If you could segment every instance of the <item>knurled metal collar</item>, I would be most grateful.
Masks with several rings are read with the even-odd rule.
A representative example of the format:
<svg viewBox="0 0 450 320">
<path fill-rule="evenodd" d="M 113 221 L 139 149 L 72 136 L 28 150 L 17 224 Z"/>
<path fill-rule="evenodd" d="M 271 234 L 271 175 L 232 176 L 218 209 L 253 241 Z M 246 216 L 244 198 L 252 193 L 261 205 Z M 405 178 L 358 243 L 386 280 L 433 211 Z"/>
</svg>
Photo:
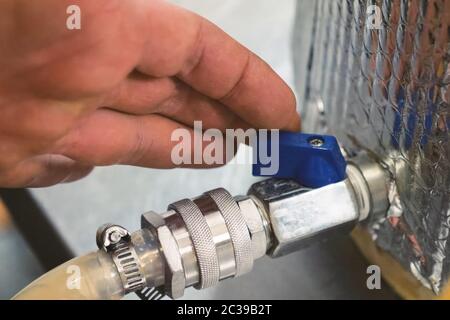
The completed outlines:
<svg viewBox="0 0 450 320">
<path fill-rule="evenodd" d="M 201 289 L 211 287 L 217 284 L 220 278 L 220 270 L 218 257 L 212 233 L 208 224 L 200 209 L 198 207 L 194 202 L 188 199 L 184 199 L 168 205 L 170 209 L 177 211 L 181 216 L 191 237 L 193 245 L 197 258 L 200 271 L 200 282 L 194 287 Z"/>
<path fill-rule="evenodd" d="M 239 276 L 252 270 L 253 266 L 253 257 L 251 240 L 248 228 L 244 218 L 238 205 L 231 195 L 223 188 L 219 188 L 204 193 L 207 195 L 215 202 L 225 221 L 233 245 L 236 265 L 236 271 L 235 276 Z"/>
</svg>

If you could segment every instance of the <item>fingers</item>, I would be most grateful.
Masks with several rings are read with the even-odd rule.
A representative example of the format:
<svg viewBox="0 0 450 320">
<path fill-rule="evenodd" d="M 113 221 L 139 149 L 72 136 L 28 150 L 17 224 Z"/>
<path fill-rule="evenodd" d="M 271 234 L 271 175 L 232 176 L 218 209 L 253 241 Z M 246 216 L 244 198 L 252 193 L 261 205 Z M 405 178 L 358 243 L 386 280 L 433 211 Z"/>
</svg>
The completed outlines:
<svg viewBox="0 0 450 320">
<path fill-rule="evenodd" d="M 178 94 L 177 82 L 168 77 L 160 78 L 149 77 L 138 72 L 133 72 L 128 78 L 123 81 L 115 88 L 103 97 L 102 101 L 102 105 L 126 113 L 139 115 L 144 114 L 154 113 L 159 105 Z"/>
<path fill-rule="evenodd" d="M 299 118 L 296 112 L 294 95 L 287 85 L 268 65 L 210 22 L 194 14 L 170 4 L 155 2 L 155 8 L 149 12 L 147 39 L 144 52 L 138 67 L 141 72 L 159 77 L 168 76 L 176 76 L 196 90 L 209 97 L 220 101 L 247 122 L 257 127 L 277 128 L 291 130 L 299 130 Z"/>
<path fill-rule="evenodd" d="M 221 151 L 220 160 L 215 164 L 202 161 L 202 158 L 196 164 L 193 157 L 201 157 L 204 149 L 211 144 L 215 143 L 215 140 L 203 142 L 195 139 L 193 129 L 159 115 L 136 116 L 122 113 L 107 109 L 99 109 L 81 122 L 79 126 L 58 142 L 55 151 L 82 163 L 94 166 L 100 166 L 118 164 L 124 164 L 156 168 L 171 168 L 179 166 L 188 167 L 204 167 L 223 164 L 225 160 L 224 144 L 218 146 Z M 174 147 L 181 141 L 185 142 L 186 149 L 180 150 Z M 185 157 L 182 163 L 173 159 L 174 149 L 178 158 Z M 196 153 L 193 151 L 201 151 Z"/>
<path fill-rule="evenodd" d="M 11 188 L 20 187 L 44 187 L 64 182 L 70 182 L 80 179 L 88 174 L 92 171 L 93 167 L 79 163 L 62 155 L 50 154 L 46 154 L 33 157 L 23 161 L 0 175 L 0 185 Z"/>
<path fill-rule="evenodd" d="M 214 138 L 209 141 L 197 141 L 191 127 L 195 120 L 202 120 L 205 128 L 219 128 L 217 137 L 221 137 L 221 130 L 228 128 L 264 127 L 296 130 L 300 127 L 293 93 L 268 65 L 211 23 L 192 13 L 165 2 L 155 1 L 114 2 L 99 14 L 97 8 L 83 0 L 84 25 L 82 30 L 69 37 L 66 33 L 45 35 L 51 24 L 45 24 L 43 38 L 36 43 L 21 42 L 16 48 L 28 47 L 23 55 L 10 54 L 15 64 L 10 74 L 15 74 L 13 87 L 20 99 L 22 89 L 26 87 L 33 99 L 30 104 L 34 113 L 29 113 L 16 139 L 34 139 L 29 154 L 47 154 L 22 161 L 0 177 L 1 185 L 42 186 L 75 179 L 88 173 L 94 165 L 125 164 L 161 168 L 170 168 L 176 166 L 206 166 L 224 163 L 224 145 L 213 149 L 222 151 L 212 164 L 201 160 L 203 151 L 217 142 Z M 173 151 L 182 137 L 189 144 L 185 151 L 190 154 L 181 163 L 173 160 Z M 49 102 L 56 102 L 51 121 L 35 121 L 44 118 Z M 145 77 L 130 75 L 133 69 L 143 73 Z M 35 57 L 30 64 L 21 64 L 30 57 Z M 27 9 L 24 16 L 36 14 Z M 181 129 L 183 134 L 173 135 Z M 21 75 L 31 74 L 28 78 Z M 97 107 L 109 107 L 115 110 Z"/>
<path fill-rule="evenodd" d="M 163 102 L 158 108 L 158 113 L 188 126 L 192 127 L 195 121 L 201 120 L 204 129 L 211 128 L 215 128 L 224 132 L 229 128 L 247 128 L 251 126 L 223 104 L 206 96 L 188 88 L 187 86 L 181 86 L 179 93 L 175 96 Z"/>
<path fill-rule="evenodd" d="M 104 99 L 104 105 L 111 109 L 117 110 L 126 113 L 138 115 L 153 114 L 158 114 L 163 115 L 187 126 L 193 127 L 194 121 L 201 120 L 204 128 L 216 128 L 223 131 L 227 128 L 246 128 L 250 125 L 221 103 L 199 93 L 176 79 L 168 78 L 155 78 L 147 77 L 139 74 L 135 74 L 124 82 Z"/>
</svg>

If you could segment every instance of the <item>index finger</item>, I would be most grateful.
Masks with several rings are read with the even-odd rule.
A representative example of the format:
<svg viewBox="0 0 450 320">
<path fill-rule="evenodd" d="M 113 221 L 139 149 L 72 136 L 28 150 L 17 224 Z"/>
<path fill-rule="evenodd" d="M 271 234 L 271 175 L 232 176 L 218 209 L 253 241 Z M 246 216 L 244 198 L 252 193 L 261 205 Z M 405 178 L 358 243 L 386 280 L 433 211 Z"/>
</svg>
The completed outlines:
<svg viewBox="0 0 450 320">
<path fill-rule="evenodd" d="M 289 130 L 298 130 L 300 126 L 300 120 L 296 110 L 295 98 L 293 92 L 281 78 L 272 70 L 270 66 L 209 21 L 193 13 L 170 4 L 160 3 L 149 11 L 148 24 L 148 30 L 144 53 L 138 68 L 142 72 L 156 76 L 176 76 L 194 89 L 206 95 L 223 103 L 243 119 L 255 127 L 274 128 Z"/>
</svg>

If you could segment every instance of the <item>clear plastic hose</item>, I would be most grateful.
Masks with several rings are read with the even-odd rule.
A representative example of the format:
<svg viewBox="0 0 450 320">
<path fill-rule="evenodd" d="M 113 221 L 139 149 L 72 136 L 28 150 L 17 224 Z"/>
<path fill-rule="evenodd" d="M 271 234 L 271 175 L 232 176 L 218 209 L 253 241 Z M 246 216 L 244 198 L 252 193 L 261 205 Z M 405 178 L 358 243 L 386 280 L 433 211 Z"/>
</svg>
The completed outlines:
<svg viewBox="0 0 450 320">
<path fill-rule="evenodd" d="M 29 285 L 13 297 L 13 299 L 24 300 L 36 300 L 59 299 L 67 300 L 72 299 L 76 300 L 89 299 L 105 300 L 112 299 L 119 299 L 123 297 L 124 291 L 117 269 L 111 258 L 106 252 L 100 250 L 73 259 L 55 268 L 34 281 Z"/>
</svg>

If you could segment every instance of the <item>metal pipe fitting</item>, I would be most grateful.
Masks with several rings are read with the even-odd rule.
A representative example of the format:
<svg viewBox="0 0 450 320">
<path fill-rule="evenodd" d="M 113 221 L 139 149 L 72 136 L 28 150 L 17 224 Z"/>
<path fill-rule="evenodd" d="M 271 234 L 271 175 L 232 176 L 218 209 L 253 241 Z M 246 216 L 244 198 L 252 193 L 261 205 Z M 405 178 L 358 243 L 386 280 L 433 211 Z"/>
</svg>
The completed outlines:
<svg viewBox="0 0 450 320">
<path fill-rule="evenodd" d="M 251 271 L 254 260 L 263 256 L 266 252 L 268 245 L 268 224 L 259 208 L 250 197 L 240 196 L 233 198 L 225 189 L 215 189 L 193 199 L 186 199 L 173 203 L 168 207 L 168 211 L 161 214 L 149 212 L 142 215 L 141 224 L 142 228 L 150 231 L 159 242 L 161 260 L 165 266 L 164 277 L 164 284 L 158 289 L 173 298 L 177 298 L 182 296 L 186 287 L 194 286 L 198 290 L 216 285 L 219 281 L 232 277 L 236 277 Z"/>
<path fill-rule="evenodd" d="M 166 212 L 159 214 L 151 211 L 141 215 L 141 229 L 131 234 L 119 226 L 109 225 L 98 232 L 97 241 L 101 247 L 112 255 L 127 292 L 136 291 L 142 299 L 156 299 L 166 295 L 176 299 L 183 296 L 185 288 L 192 286 L 198 289 L 210 287 L 225 279 L 236 277 L 251 271 L 255 260 L 267 254 L 273 257 L 278 257 L 300 249 L 314 242 L 326 240 L 336 235 L 348 233 L 358 222 L 387 207 L 387 177 L 383 169 L 366 157 L 349 160 L 347 179 L 315 189 L 306 188 L 292 180 L 270 178 L 253 184 L 248 192 L 248 196 L 231 196 L 225 189 L 215 189 L 193 199 L 184 199 L 169 205 Z"/>
<path fill-rule="evenodd" d="M 298 250 L 307 246 L 314 242 L 326 240 L 335 235 L 349 232 L 353 227 L 358 219 L 359 215 L 358 209 L 353 200 L 353 190 L 349 185 L 348 180 L 328 185 L 324 187 L 313 189 L 305 188 L 294 181 L 277 179 L 274 178 L 255 183 L 248 192 L 262 203 L 271 227 L 271 244 L 267 253 L 272 257 L 279 257 Z"/>
<path fill-rule="evenodd" d="M 98 248 L 105 251 L 110 254 L 115 265 L 122 282 L 125 294 L 143 289 L 147 286 L 154 287 L 160 286 L 164 281 L 164 267 L 162 263 L 160 250 L 154 236 L 146 229 L 139 230 L 131 234 L 124 228 L 120 226 L 111 224 L 105 224 L 97 230 L 96 239 Z"/>
<path fill-rule="evenodd" d="M 370 158 L 368 154 L 363 152 L 354 157 L 348 159 L 347 174 L 349 180 L 354 190 L 355 199 L 360 211 L 360 220 L 365 220 L 368 216 L 384 212 L 386 212 L 389 206 L 388 194 L 389 186 L 389 177 L 388 170 L 384 169 L 378 162 Z"/>
</svg>

